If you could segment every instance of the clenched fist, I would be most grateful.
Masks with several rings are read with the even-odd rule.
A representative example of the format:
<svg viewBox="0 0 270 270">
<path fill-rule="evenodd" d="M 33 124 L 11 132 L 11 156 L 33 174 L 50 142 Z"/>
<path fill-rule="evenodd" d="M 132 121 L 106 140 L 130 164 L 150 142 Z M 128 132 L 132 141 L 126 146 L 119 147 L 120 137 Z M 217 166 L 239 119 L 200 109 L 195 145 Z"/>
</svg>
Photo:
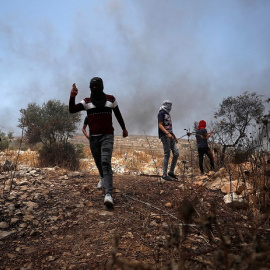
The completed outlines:
<svg viewBox="0 0 270 270">
<path fill-rule="evenodd" d="M 78 94 L 78 90 L 75 83 L 73 83 L 71 93 L 70 91 L 70 96 L 73 97 L 74 97 Z"/>
</svg>

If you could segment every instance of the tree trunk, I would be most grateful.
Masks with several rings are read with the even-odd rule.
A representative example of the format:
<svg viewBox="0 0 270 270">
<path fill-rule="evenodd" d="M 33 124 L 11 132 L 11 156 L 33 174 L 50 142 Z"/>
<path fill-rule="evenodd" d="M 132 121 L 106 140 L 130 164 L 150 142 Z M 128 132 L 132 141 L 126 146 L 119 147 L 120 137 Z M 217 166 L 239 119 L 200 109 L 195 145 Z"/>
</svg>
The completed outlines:
<svg viewBox="0 0 270 270">
<path fill-rule="evenodd" d="M 220 165 L 223 166 L 224 166 L 225 154 L 227 147 L 227 145 L 223 145 L 222 152 L 220 160 Z"/>
</svg>

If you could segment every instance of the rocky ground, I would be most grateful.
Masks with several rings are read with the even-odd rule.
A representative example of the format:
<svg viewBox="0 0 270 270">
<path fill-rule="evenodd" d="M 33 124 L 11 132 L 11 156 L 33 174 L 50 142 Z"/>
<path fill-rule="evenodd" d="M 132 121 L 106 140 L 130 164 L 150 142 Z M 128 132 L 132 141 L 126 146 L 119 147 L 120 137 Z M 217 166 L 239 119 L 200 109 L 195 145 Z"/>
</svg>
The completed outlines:
<svg viewBox="0 0 270 270">
<path fill-rule="evenodd" d="M 79 172 L 68 172 L 59 168 L 45 168 L 45 169 L 22 167 L 15 176 L 10 194 L 2 194 L 6 200 L 1 199 L 0 218 L 0 269 L 163 269 L 269 269 L 270 262 L 268 245 L 270 237 L 269 220 L 255 209 L 245 206 L 232 207 L 224 203 L 224 193 L 215 181 L 220 183 L 220 176 L 208 175 L 191 179 L 187 177 L 171 182 L 161 182 L 158 177 L 114 175 L 114 209 L 106 209 L 103 204 L 103 191 L 96 189 L 98 176 Z M 7 174 L 1 174 L 1 179 L 3 182 Z M 6 186 L 10 186 L 10 179 L 6 180 Z M 258 268 L 247 268 L 253 266 Z"/>
<path fill-rule="evenodd" d="M 20 165 L 17 171 L 2 171 L 0 175 L 0 269 L 131 269 L 173 269 L 270 269 L 269 242 L 270 237 L 269 214 L 268 209 L 262 209 L 263 201 L 261 196 L 266 194 L 256 192 L 248 182 L 242 183 L 238 178 L 233 179 L 223 167 L 218 172 L 210 172 L 202 177 L 189 170 L 179 171 L 179 181 L 162 181 L 155 174 L 155 166 L 141 154 L 114 161 L 114 189 L 113 196 L 116 207 L 107 210 L 103 204 L 103 191 L 95 188 L 99 179 L 94 169 L 88 168 L 74 173 L 58 168 L 39 168 L 27 165 Z M 144 168 L 138 160 L 144 159 L 147 163 Z M 122 170 L 124 161 L 130 165 Z M 142 151 L 145 146 L 140 142 Z"/>
</svg>

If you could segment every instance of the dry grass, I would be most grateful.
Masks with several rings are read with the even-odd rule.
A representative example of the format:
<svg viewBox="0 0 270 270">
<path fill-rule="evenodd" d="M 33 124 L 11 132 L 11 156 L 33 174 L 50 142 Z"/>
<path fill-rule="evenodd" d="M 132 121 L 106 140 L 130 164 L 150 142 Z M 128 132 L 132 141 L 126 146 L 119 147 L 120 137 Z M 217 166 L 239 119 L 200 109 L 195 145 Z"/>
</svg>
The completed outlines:
<svg viewBox="0 0 270 270">
<path fill-rule="evenodd" d="M 38 167 L 38 154 L 36 151 L 32 151 L 29 149 L 25 151 L 13 150 L 11 150 L 3 152 L 0 153 L 0 161 L 1 163 L 5 163 L 6 160 L 10 160 L 11 162 L 15 164 L 15 163 L 27 165 L 31 167 Z"/>
<path fill-rule="evenodd" d="M 231 180 L 237 180 L 240 184 L 244 183 L 252 185 L 252 193 L 247 194 L 248 204 L 246 209 L 230 208 L 222 203 L 222 195 L 218 193 L 212 193 L 208 190 L 199 188 L 189 191 L 189 196 L 182 201 L 172 195 L 177 191 L 172 185 L 168 187 L 172 205 L 177 205 L 173 215 L 179 217 L 176 221 L 195 226 L 181 226 L 172 221 L 169 225 L 169 232 L 166 236 L 168 241 L 168 248 L 174 251 L 171 257 L 177 258 L 177 262 L 168 261 L 168 267 L 151 267 L 144 261 L 126 260 L 117 256 L 121 243 L 115 237 L 112 252 L 112 257 L 106 269 L 215 269 L 260 269 L 263 264 L 266 268 L 270 263 L 269 254 L 270 249 L 267 239 L 269 240 L 270 206 L 270 170 L 269 153 L 261 153 L 254 155 L 248 162 L 237 164 L 231 163 L 232 159 L 228 155 L 224 168 L 225 172 L 229 175 Z M 161 172 L 163 155 L 161 143 L 155 138 L 149 138 L 150 146 L 145 138 L 132 137 L 128 140 L 116 137 L 112 165 L 114 172 L 120 174 L 157 174 Z M 196 150 L 193 145 L 183 141 L 180 145 L 180 158 L 177 165 L 176 173 L 181 175 L 185 170 L 192 174 L 198 173 L 198 160 Z M 86 158 L 82 160 L 80 169 L 97 175 L 98 173 L 89 149 L 87 141 L 84 148 Z M 21 151 L 18 160 L 18 164 L 24 164 L 34 167 L 38 166 L 38 159 L 36 151 Z M 150 225 L 150 211 L 144 213 L 142 207 L 138 207 L 138 215 L 145 220 L 142 230 L 145 235 L 152 233 L 153 229 Z M 155 259 L 156 265 L 160 265 L 159 256 L 163 251 L 165 245 L 159 244 L 161 233 L 150 243 L 156 243 L 153 249 L 153 255 Z M 154 194 L 149 194 L 147 188 L 129 193 L 134 197 L 139 194 L 143 194 L 137 201 L 138 206 Z M 18 155 L 18 151 L 9 151 L 1 155 L 1 164 L 7 159 L 16 162 Z M 159 199 L 161 192 L 160 186 L 155 189 Z M 206 158 L 204 167 L 208 167 L 208 159 Z M 152 209 L 159 210 L 153 203 Z M 188 161 L 184 168 L 183 160 Z M 144 205 L 150 206 L 151 200 Z M 133 211 L 136 206 L 132 203 Z M 140 187 L 142 183 L 133 188 Z M 212 194 L 213 198 L 209 199 Z"/>
<path fill-rule="evenodd" d="M 114 150 L 112 160 L 112 167 L 115 174 L 150 175 L 161 175 L 162 171 L 163 151 L 162 145 L 159 139 L 155 137 L 131 136 L 127 139 L 120 136 L 115 136 Z M 250 184 L 255 194 L 250 195 L 255 195 L 257 203 L 263 208 L 268 209 L 270 206 L 270 155 L 266 152 L 260 152 L 255 155 L 247 162 L 238 164 L 232 163 L 233 157 L 227 156 L 224 168 L 232 180 L 238 180 L 238 186 Z M 180 157 L 177 164 L 175 172 L 177 175 L 181 176 L 188 172 L 192 175 L 200 174 L 199 173 L 197 152 L 193 142 L 183 140 L 178 143 L 180 153 Z M 24 165 L 31 167 L 39 167 L 38 153 L 29 149 L 25 151 L 9 150 L 0 153 L 0 163 L 4 164 L 6 160 L 10 160 L 13 164 Z M 84 144 L 84 152 L 85 158 L 80 161 L 80 170 L 88 172 L 95 175 L 99 175 L 90 151 L 88 141 L 81 136 L 77 136 L 72 143 Z M 206 157 L 204 163 L 206 170 L 209 170 L 209 160 Z M 187 162 L 184 167 L 183 161 Z M 254 201 L 253 197 L 250 201 Z"/>
</svg>

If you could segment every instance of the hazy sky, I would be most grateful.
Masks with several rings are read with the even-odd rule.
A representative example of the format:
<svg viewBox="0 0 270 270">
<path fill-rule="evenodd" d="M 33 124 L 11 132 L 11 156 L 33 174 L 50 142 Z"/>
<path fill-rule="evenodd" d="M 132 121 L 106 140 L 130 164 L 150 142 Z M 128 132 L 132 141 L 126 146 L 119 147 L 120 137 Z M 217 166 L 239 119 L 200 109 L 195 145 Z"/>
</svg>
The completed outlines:
<svg viewBox="0 0 270 270">
<path fill-rule="evenodd" d="M 89 80 L 96 75 L 104 79 L 104 92 L 115 95 L 130 134 L 142 134 L 157 135 L 157 113 L 164 99 L 173 101 L 172 115 L 174 132 L 179 137 L 185 134 L 184 128 L 193 127 L 193 123 L 202 119 L 212 121 L 213 113 L 224 97 L 241 95 L 244 91 L 254 92 L 270 97 L 270 0 L 106 0 L 46 0 L 17 0 L 7 1 L 1 0 L 0 17 L 0 87 L 1 95 L 0 118 L 0 130 L 6 132 L 12 131 L 19 136 L 21 132 L 17 126 L 21 108 L 26 108 L 29 103 L 34 102 L 41 105 L 52 98 L 68 104 L 70 90 L 73 82 L 76 82 L 79 92 L 77 102 L 89 95 Z M 119 125 L 114 118 L 115 134 L 119 134 Z M 86 115 L 83 111 L 82 118 Z"/>
</svg>

